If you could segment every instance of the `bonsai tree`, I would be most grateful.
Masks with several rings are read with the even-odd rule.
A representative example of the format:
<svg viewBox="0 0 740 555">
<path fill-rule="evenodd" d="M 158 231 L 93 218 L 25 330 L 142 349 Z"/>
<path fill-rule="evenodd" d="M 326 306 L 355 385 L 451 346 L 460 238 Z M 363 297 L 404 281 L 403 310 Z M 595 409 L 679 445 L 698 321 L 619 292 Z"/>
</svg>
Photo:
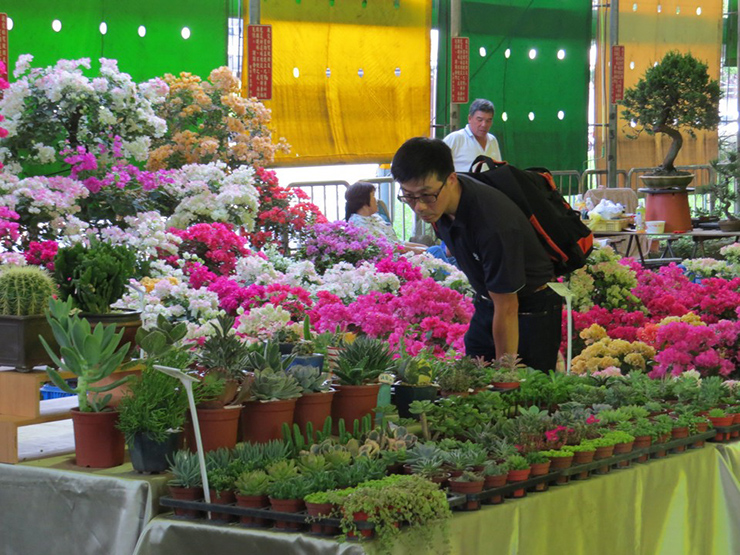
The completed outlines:
<svg viewBox="0 0 740 555">
<path fill-rule="evenodd" d="M 626 90 L 621 105 L 625 108 L 621 115 L 628 120 L 635 121 L 638 125 L 636 132 L 628 137 L 636 138 L 644 131 L 651 135 L 658 133 L 664 133 L 672 139 L 671 145 L 662 163 L 652 175 L 685 175 L 674 168 L 674 162 L 683 144 L 683 138 L 679 128 L 683 128 L 693 137 L 693 129 L 715 129 L 720 121 L 718 104 L 721 95 L 718 82 L 710 78 L 707 70 L 708 66 L 695 58 L 690 54 L 682 54 L 677 51 L 671 51 L 656 65 L 648 69 L 643 77 L 631 88 Z"/>
</svg>

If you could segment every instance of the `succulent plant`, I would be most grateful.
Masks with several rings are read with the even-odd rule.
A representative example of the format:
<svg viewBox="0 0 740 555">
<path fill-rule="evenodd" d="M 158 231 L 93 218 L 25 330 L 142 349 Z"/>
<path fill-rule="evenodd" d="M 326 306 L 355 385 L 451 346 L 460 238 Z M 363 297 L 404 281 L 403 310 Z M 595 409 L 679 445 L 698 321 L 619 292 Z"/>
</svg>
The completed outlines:
<svg viewBox="0 0 740 555">
<path fill-rule="evenodd" d="M 433 456 L 435 457 L 419 459 L 409 463 L 413 473 L 429 478 L 438 475 L 442 472 L 442 467 L 445 461 L 441 456 Z"/>
<path fill-rule="evenodd" d="M 323 472 L 327 469 L 327 463 L 325 457 L 319 454 L 306 453 L 299 456 L 297 464 L 302 474 L 307 474 Z"/>
<path fill-rule="evenodd" d="M 170 466 L 170 471 L 174 476 L 167 484 L 176 487 L 190 488 L 200 486 L 202 483 L 200 472 L 200 467 L 197 455 L 187 450 L 180 450 L 174 453 L 172 460 L 168 459 Z"/>
<path fill-rule="evenodd" d="M 249 496 L 260 496 L 266 494 L 270 484 L 272 483 L 272 479 L 262 470 L 254 470 L 249 472 L 245 472 L 239 475 L 234 484 L 237 491 L 240 495 Z"/>
<path fill-rule="evenodd" d="M 290 367 L 286 372 L 296 380 L 300 386 L 303 392 L 319 392 L 328 391 L 330 388 L 328 373 L 324 373 L 318 368 L 314 366 L 296 364 Z"/>
<path fill-rule="evenodd" d="M 294 360 L 294 355 L 283 356 L 280 352 L 280 347 L 278 343 L 273 341 L 269 341 L 264 344 L 264 349 L 250 352 L 246 358 L 245 365 L 245 370 L 255 372 L 267 369 L 276 372 L 282 372 L 286 370 Z"/>
<path fill-rule="evenodd" d="M 333 371 L 343 385 L 360 385 L 374 381 L 384 372 L 392 370 L 394 366 L 392 356 L 387 343 L 381 340 L 363 336 L 356 339 L 341 351 L 337 362 L 338 368 Z"/>
<path fill-rule="evenodd" d="M 249 354 L 249 346 L 233 333 L 235 317 L 227 315 L 220 315 L 216 321 L 209 323 L 216 333 L 209 336 L 197 351 L 197 361 L 209 372 L 214 372 L 222 375 L 226 378 L 242 381 Z"/>
<path fill-rule="evenodd" d="M 301 387 L 293 376 L 281 371 L 277 371 L 266 368 L 255 372 L 254 379 L 251 385 L 250 393 L 253 399 L 266 401 L 283 400 L 300 397 L 302 392 Z"/>
<path fill-rule="evenodd" d="M 57 288 L 49 273 L 40 267 L 31 265 L 32 266 L 12 266 L 0 271 L 0 314 L 15 316 L 40 315 L 46 310 L 50 297 L 55 293 Z"/>
<path fill-rule="evenodd" d="M 276 481 L 282 481 L 297 475 L 300 472 L 294 460 L 282 459 L 271 464 L 266 468 L 267 472 L 272 479 Z"/>
</svg>

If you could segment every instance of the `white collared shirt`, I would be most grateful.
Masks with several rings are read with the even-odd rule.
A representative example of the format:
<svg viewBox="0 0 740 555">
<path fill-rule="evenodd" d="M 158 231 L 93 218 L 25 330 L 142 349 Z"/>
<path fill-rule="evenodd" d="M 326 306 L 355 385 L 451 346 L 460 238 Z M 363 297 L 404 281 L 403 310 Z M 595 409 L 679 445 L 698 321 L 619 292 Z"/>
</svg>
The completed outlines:
<svg viewBox="0 0 740 555">
<path fill-rule="evenodd" d="M 487 133 L 487 140 L 485 150 L 480 144 L 471 131 L 469 124 L 466 127 L 457 131 L 453 132 L 446 136 L 443 140 L 452 149 L 453 160 L 456 172 L 468 172 L 473 161 L 478 155 L 485 155 L 497 161 L 501 161 L 502 159 L 498 142 L 494 135 Z"/>
</svg>

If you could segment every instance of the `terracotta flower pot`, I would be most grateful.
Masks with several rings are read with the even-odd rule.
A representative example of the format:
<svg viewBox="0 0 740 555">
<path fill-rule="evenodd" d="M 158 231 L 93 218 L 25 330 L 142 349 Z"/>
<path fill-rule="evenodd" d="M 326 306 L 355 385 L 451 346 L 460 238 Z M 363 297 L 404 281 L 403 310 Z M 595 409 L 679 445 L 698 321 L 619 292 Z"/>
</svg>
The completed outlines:
<svg viewBox="0 0 740 555">
<path fill-rule="evenodd" d="M 520 382 L 516 381 L 517 382 L 495 382 L 495 380 L 492 384 L 495 388 L 505 390 L 511 390 L 516 389 L 520 387 Z"/>
<path fill-rule="evenodd" d="M 228 490 L 219 491 L 211 489 L 210 492 L 211 503 L 214 504 L 229 505 L 234 503 L 236 499 L 234 491 Z M 228 522 L 235 520 L 235 515 L 227 513 L 223 513 L 212 511 L 210 517 L 211 520 L 225 521 Z"/>
<path fill-rule="evenodd" d="M 738 424 L 740 424 L 740 412 L 733 414 L 733 425 Z M 736 430 L 736 431 L 731 432 L 731 437 L 734 438 L 740 437 L 740 430 Z"/>
<path fill-rule="evenodd" d="M 700 422 L 696 424 L 697 432 L 700 433 L 706 432 L 708 429 L 709 423 L 705 421 L 704 422 Z M 705 440 L 700 440 L 693 443 L 691 447 L 694 448 L 702 448 L 705 444 Z"/>
<path fill-rule="evenodd" d="M 188 488 L 169 486 L 170 494 L 173 499 L 188 501 L 203 501 L 203 491 L 202 487 L 198 487 Z M 190 518 L 199 518 L 203 515 L 201 511 L 190 509 L 174 508 L 174 515 Z"/>
<path fill-rule="evenodd" d="M 731 426 L 734 419 L 734 415 L 730 415 L 722 417 L 707 417 L 712 423 L 713 427 L 724 427 Z M 730 432 L 717 432 L 714 438 L 715 441 L 724 441 L 730 438 Z"/>
<path fill-rule="evenodd" d="M 306 507 L 308 515 L 312 517 L 328 517 L 331 513 L 334 506 L 330 503 L 312 503 L 306 502 Z M 310 532 L 319 535 L 337 535 L 340 530 L 336 527 L 323 524 L 320 522 L 315 522 L 310 524 Z"/>
<path fill-rule="evenodd" d="M 614 449 L 613 454 L 618 455 L 629 453 L 633 450 L 634 440 L 626 443 L 622 443 L 614 445 Z M 624 468 L 630 465 L 630 460 L 620 461 L 617 465 L 620 468 Z"/>
<path fill-rule="evenodd" d="M 356 522 L 365 522 L 369 519 L 369 515 L 365 512 L 354 512 L 353 515 L 353 520 Z M 374 529 L 364 529 L 362 530 L 358 530 L 359 535 L 365 538 L 371 538 L 374 534 Z M 347 538 L 355 538 L 356 534 L 352 531 L 347 532 Z"/>
<path fill-rule="evenodd" d="M 541 463 L 531 464 L 531 470 L 530 477 L 542 476 L 548 474 L 550 470 L 551 465 L 551 461 L 549 459 L 546 463 Z M 538 492 L 545 491 L 549 488 L 547 482 L 541 482 L 533 487 L 531 491 L 536 491 Z"/>
<path fill-rule="evenodd" d="M 240 412 L 239 406 L 214 409 L 197 409 L 197 412 L 204 452 L 212 451 L 222 447 L 232 450 L 236 444 Z M 196 443 L 191 420 L 189 419 L 186 429 L 186 435 L 188 447 L 192 452 L 196 452 Z"/>
<path fill-rule="evenodd" d="M 305 435 L 306 425 L 310 422 L 312 423 L 314 430 L 321 430 L 326 420 L 331 414 L 332 403 L 335 392 L 331 391 L 316 393 L 305 393 L 296 400 L 293 421 Z M 309 437 L 309 441 L 313 439 Z"/>
<path fill-rule="evenodd" d="M 70 410 L 72 416 L 75 444 L 76 464 L 83 467 L 96 468 L 108 468 L 118 466 L 124 463 L 125 440 L 121 431 L 116 428 L 119 416 L 117 411 L 89 412 L 80 412 L 78 408 L 74 408 Z"/>
<path fill-rule="evenodd" d="M 353 426 L 354 420 L 360 420 L 370 413 L 376 408 L 378 395 L 381 384 L 368 384 L 359 386 L 341 385 L 335 385 L 336 393 L 333 398 L 331 411 L 332 421 L 332 434 L 338 434 L 338 422 L 343 418 L 347 430 L 352 430 Z"/>
<path fill-rule="evenodd" d="M 596 451 L 594 455 L 594 460 L 597 460 L 609 458 L 613 455 L 614 449 L 614 445 L 607 446 L 597 447 Z M 599 474 L 607 474 L 610 470 L 609 464 L 604 466 L 600 467 L 595 471 Z"/>
<path fill-rule="evenodd" d="M 572 453 L 569 457 L 551 457 L 550 460 L 551 464 L 550 469 L 551 472 L 556 471 L 563 470 L 571 467 L 573 463 L 574 457 Z M 555 483 L 560 485 L 569 483 L 570 477 L 568 476 L 561 476 L 557 478 Z"/>
<path fill-rule="evenodd" d="M 296 513 L 305 509 L 305 504 L 302 499 L 275 499 L 271 497 L 269 499 L 271 508 L 273 511 L 286 513 Z M 275 521 L 275 527 L 279 529 L 300 530 L 303 524 L 296 522 L 291 522 L 281 521 L 278 517 Z"/>
<path fill-rule="evenodd" d="M 672 429 L 671 434 L 672 439 L 682 439 L 688 437 L 689 431 L 687 425 L 682 427 L 676 427 Z M 681 452 L 685 451 L 687 447 L 684 444 L 683 446 L 679 446 L 675 448 L 675 452 Z"/>
<path fill-rule="evenodd" d="M 516 482 L 527 480 L 530 476 L 531 468 L 520 470 L 509 470 L 507 477 L 507 482 L 511 483 Z M 512 497 L 517 498 L 522 497 L 526 495 L 525 489 L 520 489 L 516 490 L 512 493 Z"/>
<path fill-rule="evenodd" d="M 269 505 L 269 501 L 266 495 L 259 496 L 251 495 L 244 495 L 236 494 L 236 505 L 240 507 L 259 509 L 265 508 Z M 242 515 L 239 518 L 240 523 L 252 527 L 267 527 L 267 520 L 262 518 Z"/>
<path fill-rule="evenodd" d="M 483 489 L 485 481 L 483 480 L 472 482 L 464 482 L 451 479 L 449 483 L 449 488 L 451 492 L 453 492 L 467 495 L 480 493 Z M 467 500 L 465 506 L 465 510 L 479 510 L 481 503 L 479 500 Z"/>
<path fill-rule="evenodd" d="M 589 451 L 574 452 L 573 465 L 585 464 L 593 462 L 595 454 L 595 450 Z M 575 476 L 576 479 L 587 479 L 589 476 L 589 471 L 583 471 Z"/>
<path fill-rule="evenodd" d="M 489 489 L 501 487 L 505 485 L 507 481 L 507 474 L 503 474 L 496 476 L 485 476 L 484 489 Z M 483 501 L 483 504 L 500 504 L 504 502 L 504 496 L 500 495 L 494 495 Z"/>
<path fill-rule="evenodd" d="M 648 447 L 652 444 L 652 437 L 649 435 L 635 437 L 633 448 L 635 450 L 642 449 Z M 647 461 L 650 456 L 646 454 L 638 457 L 637 462 L 643 463 Z"/>
<path fill-rule="evenodd" d="M 296 399 L 263 402 L 259 401 L 251 401 L 244 404 L 241 412 L 242 440 L 258 443 L 266 443 L 272 439 L 282 439 L 282 428 L 283 422 L 292 425 L 295 411 Z"/>
</svg>

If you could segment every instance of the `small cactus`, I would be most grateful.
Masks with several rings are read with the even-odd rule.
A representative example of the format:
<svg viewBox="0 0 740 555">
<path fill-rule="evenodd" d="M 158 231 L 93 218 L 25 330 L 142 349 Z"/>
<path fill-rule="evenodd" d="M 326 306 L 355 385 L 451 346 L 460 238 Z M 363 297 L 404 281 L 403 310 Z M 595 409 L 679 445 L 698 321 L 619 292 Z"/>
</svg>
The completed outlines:
<svg viewBox="0 0 740 555">
<path fill-rule="evenodd" d="M 55 284 L 49 273 L 37 266 L 12 266 L 0 272 L 0 314 L 16 316 L 39 315 L 44 313 L 48 305 L 49 298 L 56 293 L 57 289 Z"/>
</svg>

